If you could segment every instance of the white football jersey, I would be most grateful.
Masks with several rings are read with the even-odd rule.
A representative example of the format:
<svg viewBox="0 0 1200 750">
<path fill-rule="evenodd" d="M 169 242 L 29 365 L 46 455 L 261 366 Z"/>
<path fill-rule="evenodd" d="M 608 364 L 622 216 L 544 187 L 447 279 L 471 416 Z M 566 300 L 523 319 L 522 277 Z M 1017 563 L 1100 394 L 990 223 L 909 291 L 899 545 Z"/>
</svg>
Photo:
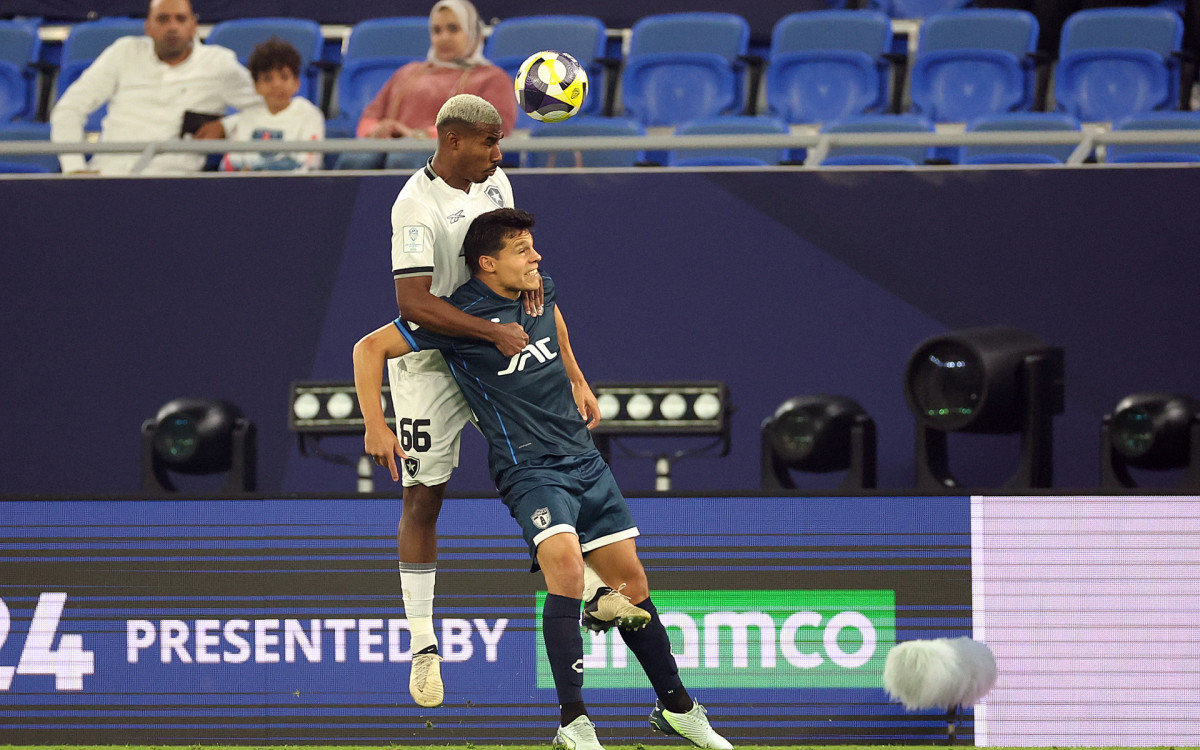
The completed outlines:
<svg viewBox="0 0 1200 750">
<path fill-rule="evenodd" d="M 394 278 L 432 276 L 431 293 L 437 296 L 448 296 L 469 278 L 469 272 L 462 255 L 462 242 L 473 219 L 483 213 L 499 208 L 514 208 L 512 189 L 507 177 L 500 168 L 483 183 L 472 184 L 467 192 L 451 187 L 435 174 L 428 164 L 406 182 L 392 208 L 392 267 Z"/>
<path fill-rule="evenodd" d="M 427 276 L 432 276 L 430 292 L 436 296 L 448 296 L 471 277 L 461 251 L 465 235 L 474 218 L 496 208 L 515 208 L 511 184 L 500 167 L 484 182 L 471 185 L 468 192 L 448 186 L 428 165 L 411 176 L 400 192 L 392 208 L 392 239 L 391 254 L 394 279 Z M 447 368 L 436 349 L 412 354 L 403 359 L 404 369 L 415 371 Z"/>
</svg>

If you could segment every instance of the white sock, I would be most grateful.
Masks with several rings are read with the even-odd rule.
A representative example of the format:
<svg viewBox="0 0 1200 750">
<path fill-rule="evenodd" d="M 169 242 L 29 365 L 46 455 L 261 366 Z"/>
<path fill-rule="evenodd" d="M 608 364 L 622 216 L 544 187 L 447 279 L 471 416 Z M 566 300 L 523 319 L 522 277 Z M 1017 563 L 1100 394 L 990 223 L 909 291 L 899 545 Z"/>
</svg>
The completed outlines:
<svg viewBox="0 0 1200 750">
<path fill-rule="evenodd" d="M 606 586 L 605 583 L 589 564 L 585 560 L 583 602 L 589 602 L 594 596 L 599 588 Z"/>
<path fill-rule="evenodd" d="M 436 571 L 436 563 L 411 563 L 399 562 L 399 568 L 405 614 L 409 624 L 411 639 L 411 649 L 414 654 L 428 647 L 437 645 L 432 616 Z"/>
</svg>

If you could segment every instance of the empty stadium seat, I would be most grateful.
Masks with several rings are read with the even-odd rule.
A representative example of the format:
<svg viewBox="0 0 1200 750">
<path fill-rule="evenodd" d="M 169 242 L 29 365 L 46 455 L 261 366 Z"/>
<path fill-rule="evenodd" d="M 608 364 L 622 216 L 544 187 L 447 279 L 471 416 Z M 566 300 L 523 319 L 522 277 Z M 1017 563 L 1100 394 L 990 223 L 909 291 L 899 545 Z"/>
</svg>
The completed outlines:
<svg viewBox="0 0 1200 750">
<path fill-rule="evenodd" d="M 1054 94 L 1058 107 L 1084 121 L 1115 121 L 1136 113 L 1173 107 L 1178 98 L 1179 58 L 1184 23 L 1178 14 L 1162 8 L 1103 8 L 1076 12 L 1064 23 L 1058 63 L 1055 70 Z"/>
<path fill-rule="evenodd" d="M 958 161 L 963 164 L 1065 163 L 1075 149 L 1075 145 L 1038 144 L 1036 143 L 1005 145 L 974 145 L 962 147 Z M 1081 131 L 1079 120 L 1066 113 L 1056 112 L 1018 112 L 994 114 L 982 117 L 968 124 L 967 132 L 994 131 Z"/>
<path fill-rule="evenodd" d="M 92 62 L 117 39 L 126 36 L 144 36 L 144 20 L 131 18 L 105 18 L 73 25 L 62 45 L 60 65 L 55 87 L 57 96 L 61 96 Z M 84 129 L 91 132 L 99 131 L 101 122 L 107 111 L 107 106 L 103 105 L 90 115 Z"/>
<path fill-rule="evenodd" d="M 374 98 L 394 73 L 402 66 L 420 58 L 402 57 L 371 57 L 349 61 L 344 64 L 338 76 L 336 93 L 337 115 L 327 120 L 326 133 L 329 138 L 354 137 L 358 121 L 364 109 Z"/>
<path fill-rule="evenodd" d="M 422 16 L 371 19 L 355 24 L 343 44 L 342 64 L 336 79 L 334 98 L 336 103 L 332 116 L 327 120 L 326 133 L 328 138 L 353 137 L 362 111 L 384 85 L 391 74 L 407 63 L 426 58 L 430 44 L 429 18 Z"/>
<path fill-rule="evenodd" d="M 606 38 L 605 24 L 597 17 L 574 15 L 547 15 L 504 19 L 493 26 L 484 49 L 485 57 L 515 78 L 520 66 L 531 54 L 545 50 L 561 51 L 573 55 L 584 67 L 589 77 L 589 92 L 581 109 L 581 114 L 595 114 L 601 111 L 604 97 L 603 66 L 601 61 L 604 57 Z"/>
<path fill-rule="evenodd" d="M 1034 71 L 1033 58 L 1038 36 L 1038 25 L 1034 16 L 1024 10 L 963 10 L 934 15 L 926 19 L 921 29 L 919 47 L 911 72 L 911 96 L 914 112 L 925 115 L 936 122 L 966 122 L 984 115 L 1029 108 L 1034 99 Z"/>
<path fill-rule="evenodd" d="M 245 18 L 225 21 L 215 24 L 206 39 L 206 43 L 225 47 L 234 51 L 241 63 L 245 65 L 255 46 L 275 36 L 290 43 L 299 51 L 301 59 L 301 80 L 300 95 L 316 104 L 320 104 L 319 74 L 317 68 L 312 63 L 320 58 L 323 44 L 323 37 L 320 26 L 316 21 L 293 18 Z"/>
<path fill-rule="evenodd" d="M 885 57 L 892 45 L 892 32 L 889 19 L 881 13 L 869 11 L 830 10 L 789 14 L 776 23 L 773 30 L 766 77 L 766 98 L 768 110 L 791 123 L 819 123 L 839 120 L 849 116 L 881 111 L 886 109 L 890 64 Z"/>
<path fill-rule="evenodd" d="M 33 65 L 37 62 L 41 46 L 36 23 L 21 21 L 0 21 L 0 123 L 12 120 L 30 120 L 37 115 L 37 72 Z"/>
<path fill-rule="evenodd" d="M 633 166 L 644 160 L 643 151 L 636 149 L 621 150 L 585 150 L 550 152 L 523 152 L 521 161 L 522 167 L 623 167 Z M 552 124 L 540 123 L 532 128 L 530 134 L 533 138 L 550 137 L 635 136 L 643 136 L 647 133 L 641 124 L 631 119 L 580 115 L 566 121 Z"/>
<path fill-rule="evenodd" d="M 1105 162 L 1112 163 L 1191 162 L 1200 162 L 1200 142 L 1194 143 L 1178 143 L 1110 144 L 1106 146 Z M 1200 132 L 1200 112 L 1163 111 L 1141 113 L 1125 118 L 1117 123 L 1114 129 L 1118 131 L 1137 130 L 1188 130 Z"/>
<path fill-rule="evenodd" d="M 0 172 L 30 172 L 47 173 L 58 172 L 60 168 L 57 155 L 51 154 L 35 154 L 23 155 L 0 153 Z M 49 141 L 49 129 L 45 124 L 16 122 L 0 125 L 0 141 Z"/>
<path fill-rule="evenodd" d="M 631 28 L 630 48 L 622 79 L 622 98 L 625 111 L 646 126 L 673 126 L 688 120 L 717 115 L 740 113 L 744 104 L 742 78 L 749 39 L 749 25 L 742 17 L 727 13 L 679 13 L 648 16 L 641 19 Z"/>
<path fill-rule="evenodd" d="M 971 0 L 870 0 L 869 7 L 880 11 L 892 18 L 903 19 L 923 19 L 935 14 L 963 8 L 971 4 Z"/>
<path fill-rule="evenodd" d="M 352 27 L 343 45 L 342 62 L 377 57 L 392 57 L 425 58 L 430 46 L 429 18 L 423 16 L 408 16 L 371 19 L 359 22 Z"/>
<path fill-rule="evenodd" d="M 885 165 L 924 164 L 930 155 L 930 149 L 923 146 L 837 146 L 830 148 L 820 165 Z M 926 117 L 910 114 L 894 115 L 863 115 L 828 124 L 822 128 L 821 133 L 841 133 L 868 132 L 881 133 L 934 132 L 934 125 Z"/>
<path fill-rule="evenodd" d="M 688 166 L 745 164 L 778 165 L 785 157 L 785 148 L 735 148 L 718 150 L 706 149 L 678 149 L 669 152 L 666 160 L 667 166 Z M 789 129 L 786 123 L 779 118 L 767 116 L 723 116 L 684 122 L 675 128 L 675 135 L 727 134 L 787 134 Z"/>
</svg>

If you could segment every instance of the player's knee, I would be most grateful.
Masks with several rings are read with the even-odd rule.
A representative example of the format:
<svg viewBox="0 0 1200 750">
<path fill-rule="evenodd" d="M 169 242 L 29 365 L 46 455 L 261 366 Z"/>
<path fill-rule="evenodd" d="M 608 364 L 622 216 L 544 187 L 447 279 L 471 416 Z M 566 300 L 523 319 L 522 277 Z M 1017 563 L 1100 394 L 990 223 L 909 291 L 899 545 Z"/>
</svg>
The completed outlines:
<svg viewBox="0 0 1200 750">
<path fill-rule="evenodd" d="M 435 526 L 442 504 L 442 493 L 434 489 L 420 485 L 416 485 L 405 489 L 401 521 L 401 525 L 412 525 L 424 527 Z"/>
<path fill-rule="evenodd" d="M 621 593 L 629 597 L 633 603 L 638 603 L 643 601 L 648 598 L 650 594 L 647 577 L 644 570 L 639 565 L 636 570 L 630 572 L 621 583 L 626 584 Z"/>
</svg>

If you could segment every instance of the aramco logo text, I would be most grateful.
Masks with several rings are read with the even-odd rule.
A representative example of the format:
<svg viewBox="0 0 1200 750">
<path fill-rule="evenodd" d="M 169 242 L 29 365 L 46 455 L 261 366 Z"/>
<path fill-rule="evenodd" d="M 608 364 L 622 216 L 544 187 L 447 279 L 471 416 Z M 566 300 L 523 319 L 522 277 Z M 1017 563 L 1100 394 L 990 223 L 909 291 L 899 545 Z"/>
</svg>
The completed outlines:
<svg viewBox="0 0 1200 750">
<path fill-rule="evenodd" d="M 745 591 L 713 590 L 705 591 L 654 591 L 652 597 L 670 636 L 675 657 L 686 686 L 690 687 L 879 687 L 886 654 L 895 643 L 895 594 L 889 590 L 841 590 Z M 639 665 L 615 630 L 585 637 L 585 684 L 589 687 L 635 687 L 647 684 Z M 542 649 L 540 616 L 538 620 L 538 687 L 553 688 L 552 675 Z M 536 610 L 540 615 L 544 594 L 538 594 Z"/>
</svg>

